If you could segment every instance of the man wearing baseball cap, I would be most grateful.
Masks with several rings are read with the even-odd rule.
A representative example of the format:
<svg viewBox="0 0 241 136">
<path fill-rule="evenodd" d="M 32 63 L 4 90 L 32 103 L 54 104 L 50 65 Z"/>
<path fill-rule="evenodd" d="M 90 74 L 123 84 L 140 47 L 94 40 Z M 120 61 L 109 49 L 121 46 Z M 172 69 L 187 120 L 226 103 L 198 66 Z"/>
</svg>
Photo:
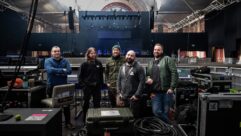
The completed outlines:
<svg viewBox="0 0 241 136">
<path fill-rule="evenodd" d="M 121 49 L 119 45 L 114 45 L 112 48 L 112 56 L 109 58 L 107 63 L 106 64 L 106 68 L 105 72 L 106 82 L 108 89 L 108 93 L 111 104 L 112 107 L 116 107 L 116 99 L 117 91 L 116 86 L 117 78 L 120 66 L 124 63 L 125 60 L 124 57 L 121 56 Z"/>
</svg>

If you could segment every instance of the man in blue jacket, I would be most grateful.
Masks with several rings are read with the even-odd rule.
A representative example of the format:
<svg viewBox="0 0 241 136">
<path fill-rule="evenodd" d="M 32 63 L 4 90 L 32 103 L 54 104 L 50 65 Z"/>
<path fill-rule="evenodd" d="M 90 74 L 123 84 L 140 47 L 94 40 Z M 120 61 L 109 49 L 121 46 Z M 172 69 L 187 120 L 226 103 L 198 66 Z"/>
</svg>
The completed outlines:
<svg viewBox="0 0 241 136">
<path fill-rule="evenodd" d="M 71 74 L 72 71 L 69 62 L 65 58 L 61 57 L 60 47 L 56 46 L 53 46 L 51 50 L 51 58 L 46 59 L 45 62 L 44 66 L 47 73 L 47 95 L 48 97 L 52 97 L 52 95 L 53 87 L 57 85 L 67 84 L 67 75 Z M 64 109 L 65 123 L 66 127 L 71 129 L 74 128 L 72 124 L 71 125 L 70 116 L 71 116 L 70 111 L 70 107 L 68 106 L 66 107 L 64 107 Z"/>
</svg>

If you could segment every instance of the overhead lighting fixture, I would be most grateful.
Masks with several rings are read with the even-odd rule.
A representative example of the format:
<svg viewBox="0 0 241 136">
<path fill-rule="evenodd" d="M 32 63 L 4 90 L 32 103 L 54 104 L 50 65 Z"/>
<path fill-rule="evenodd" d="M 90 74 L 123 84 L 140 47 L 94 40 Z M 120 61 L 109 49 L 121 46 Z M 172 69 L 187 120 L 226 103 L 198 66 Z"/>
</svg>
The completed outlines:
<svg viewBox="0 0 241 136">
<path fill-rule="evenodd" d="M 79 18 L 79 12 L 80 8 L 77 2 L 78 1 L 72 0 L 57 0 L 58 3 L 62 6 L 66 8 L 71 7 L 73 7 L 73 11 L 74 10 L 76 11 L 74 12 L 77 18 Z M 48 4 L 47 6 L 49 6 Z"/>
<path fill-rule="evenodd" d="M 156 2 L 157 8 L 159 11 L 161 7 L 163 3 L 162 4 L 162 0 L 155 0 Z"/>
</svg>

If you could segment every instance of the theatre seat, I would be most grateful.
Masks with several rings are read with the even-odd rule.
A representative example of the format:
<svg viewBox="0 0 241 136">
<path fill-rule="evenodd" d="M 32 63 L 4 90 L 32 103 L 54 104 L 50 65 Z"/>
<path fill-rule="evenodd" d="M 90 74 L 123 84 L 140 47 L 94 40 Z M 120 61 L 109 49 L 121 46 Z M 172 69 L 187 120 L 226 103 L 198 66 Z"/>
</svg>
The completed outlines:
<svg viewBox="0 0 241 136">
<path fill-rule="evenodd" d="M 42 100 L 41 103 L 45 104 L 47 106 L 53 108 L 57 108 L 65 106 L 63 105 L 68 105 L 74 103 L 74 96 L 75 88 L 75 84 L 63 84 L 65 85 L 60 85 L 54 86 L 52 96 L 52 98 L 47 98 Z"/>
</svg>

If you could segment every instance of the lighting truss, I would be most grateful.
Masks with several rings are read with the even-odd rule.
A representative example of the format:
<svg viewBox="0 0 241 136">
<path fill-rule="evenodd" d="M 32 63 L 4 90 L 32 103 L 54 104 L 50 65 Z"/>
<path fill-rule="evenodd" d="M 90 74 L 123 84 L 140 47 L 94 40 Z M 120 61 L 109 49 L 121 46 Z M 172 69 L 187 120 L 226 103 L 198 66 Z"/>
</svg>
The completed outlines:
<svg viewBox="0 0 241 136">
<path fill-rule="evenodd" d="M 182 28 L 193 23 L 193 22 L 197 22 L 196 21 L 201 19 L 204 18 L 205 14 L 206 14 L 212 11 L 217 10 L 221 10 L 226 7 L 234 3 L 237 3 L 241 1 L 239 0 L 225 0 L 227 1 L 222 0 L 222 2 L 219 1 L 221 0 L 213 0 L 207 7 L 201 10 L 198 10 L 194 11 L 194 12 L 183 19 L 175 24 L 171 26 L 171 28 L 173 31 L 177 31 Z"/>
</svg>

